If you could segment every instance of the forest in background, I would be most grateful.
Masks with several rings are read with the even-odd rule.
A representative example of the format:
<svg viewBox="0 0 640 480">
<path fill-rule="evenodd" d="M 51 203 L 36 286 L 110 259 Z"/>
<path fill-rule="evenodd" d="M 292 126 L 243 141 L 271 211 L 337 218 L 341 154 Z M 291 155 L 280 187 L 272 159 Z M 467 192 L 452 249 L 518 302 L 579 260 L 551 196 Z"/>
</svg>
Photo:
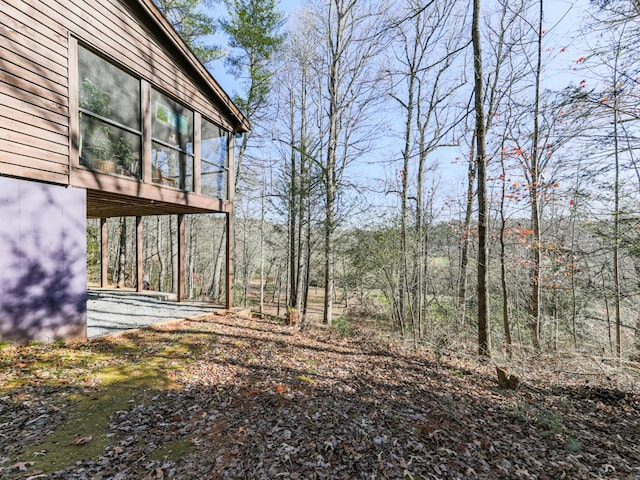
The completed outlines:
<svg viewBox="0 0 640 480">
<path fill-rule="evenodd" d="M 551 0 L 466 2 L 333 0 L 309 2 L 293 11 L 287 23 L 275 0 L 226 0 L 214 4 L 192 0 L 158 0 L 158 6 L 216 77 L 225 69 L 236 78 L 234 98 L 252 123 L 252 131 L 239 140 L 235 152 L 234 303 L 300 317 L 302 326 L 309 318 L 311 288 L 323 291 L 320 321 L 342 328 L 362 320 L 436 349 L 459 348 L 476 336 L 481 355 L 509 354 L 515 350 L 573 350 L 635 358 L 640 352 L 640 221 L 638 203 L 639 172 L 636 157 L 640 111 L 637 95 L 640 77 L 634 55 L 639 41 L 640 10 L 634 1 L 604 1 L 585 4 L 584 10 Z M 192 299 L 220 300 L 224 249 L 224 217 L 192 216 L 187 218 L 187 291 Z M 171 217 L 144 218 L 145 273 L 152 289 L 175 291 L 176 219 Z M 133 285 L 133 219 L 110 219 L 109 270 L 113 284 Z M 88 221 L 89 279 L 98 276 L 98 224 Z M 215 46 L 209 41 L 216 28 L 226 36 L 227 46 Z"/>
</svg>

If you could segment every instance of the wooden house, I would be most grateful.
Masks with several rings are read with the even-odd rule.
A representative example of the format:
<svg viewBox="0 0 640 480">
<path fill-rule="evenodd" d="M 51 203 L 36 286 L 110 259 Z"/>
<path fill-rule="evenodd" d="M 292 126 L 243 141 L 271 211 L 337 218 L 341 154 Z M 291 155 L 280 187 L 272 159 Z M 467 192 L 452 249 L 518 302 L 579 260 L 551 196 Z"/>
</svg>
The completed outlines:
<svg viewBox="0 0 640 480">
<path fill-rule="evenodd" d="M 227 239 L 231 238 L 233 144 L 235 136 L 249 129 L 247 120 L 149 0 L 0 0 L 0 338 L 43 341 L 86 337 L 86 218 L 137 217 L 137 288 L 142 290 L 142 216 L 178 214 L 179 300 L 184 299 L 184 215 L 215 212 L 227 215 Z M 227 273 L 227 307 L 231 307 L 230 282 Z M 227 240 L 227 272 L 231 270 L 230 246 Z M 103 261 L 103 282 L 106 275 Z"/>
</svg>

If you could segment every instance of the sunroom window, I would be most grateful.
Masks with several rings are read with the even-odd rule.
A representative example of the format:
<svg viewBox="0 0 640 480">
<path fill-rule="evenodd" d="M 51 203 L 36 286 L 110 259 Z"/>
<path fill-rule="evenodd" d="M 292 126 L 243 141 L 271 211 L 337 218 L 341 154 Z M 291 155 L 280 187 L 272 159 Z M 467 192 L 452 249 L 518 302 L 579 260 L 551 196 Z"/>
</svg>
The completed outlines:
<svg viewBox="0 0 640 480">
<path fill-rule="evenodd" d="M 156 90 L 151 90 L 152 128 L 152 182 L 188 191 L 193 191 L 193 167 L 194 159 L 193 136 L 193 112 Z"/>
<path fill-rule="evenodd" d="M 201 133 L 201 190 L 203 195 L 227 200 L 228 182 L 229 175 L 228 168 L 228 139 L 229 133 L 216 125 L 202 118 Z"/>
<path fill-rule="evenodd" d="M 87 49 L 78 46 L 79 122 L 80 127 L 79 150 L 80 164 L 93 170 L 139 178 L 141 174 L 141 146 L 140 81 Z"/>
</svg>

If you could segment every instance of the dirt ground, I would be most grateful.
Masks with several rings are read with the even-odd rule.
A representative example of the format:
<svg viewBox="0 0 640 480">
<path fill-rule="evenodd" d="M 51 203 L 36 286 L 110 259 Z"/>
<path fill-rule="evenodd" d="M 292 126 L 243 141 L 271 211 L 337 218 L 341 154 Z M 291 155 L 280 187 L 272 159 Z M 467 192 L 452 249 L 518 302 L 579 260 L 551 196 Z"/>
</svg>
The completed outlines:
<svg viewBox="0 0 640 480">
<path fill-rule="evenodd" d="M 508 367 L 522 379 L 517 391 L 501 389 L 496 382 L 494 365 L 478 363 L 473 357 L 434 357 L 428 350 L 414 350 L 357 329 L 347 337 L 333 329 L 311 327 L 303 332 L 273 319 L 212 314 L 106 337 L 75 345 L 3 346 L 0 352 L 0 479 L 225 479 L 454 479 L 640 479 L 640 406 L 638 365 L 568 356 L 518 360 Z"/>
</svg>

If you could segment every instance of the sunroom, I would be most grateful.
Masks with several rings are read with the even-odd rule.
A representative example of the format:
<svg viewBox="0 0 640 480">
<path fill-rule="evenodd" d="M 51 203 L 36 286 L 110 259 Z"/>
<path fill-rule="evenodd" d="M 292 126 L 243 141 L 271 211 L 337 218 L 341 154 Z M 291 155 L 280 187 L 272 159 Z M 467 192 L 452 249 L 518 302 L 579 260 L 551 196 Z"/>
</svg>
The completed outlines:
<svg viewBox="0 0 640 480">
<path fill-rule="evenodd" d="M 233 153 L 235 137 L 250 129 L 246 118 L 175 32 L 151 0 L 107 0 L 100 2 L 45 0 L 38 2 L 0 1 L 3 6 L 0 21 L 3 50 L 0 65 L 0 205 L 0 339 L 52 341 L 58 338 L 85 338 L 87 317 L 86 220 L 94 217 L 105 228 L 109 217 L 135 217 L 135 289 L 144 289 L 142 217 L 154 215 L 178 215 L 178 300 L 184 300 L 184 215 L 217 213 L 225 216 L 226 258 L 226 307 L 231 307 L 231 268 Z M 106 285 L 107 229 L 102 227 L 101 257 L 103 261 L 100 283 Z"/>
</svg>

